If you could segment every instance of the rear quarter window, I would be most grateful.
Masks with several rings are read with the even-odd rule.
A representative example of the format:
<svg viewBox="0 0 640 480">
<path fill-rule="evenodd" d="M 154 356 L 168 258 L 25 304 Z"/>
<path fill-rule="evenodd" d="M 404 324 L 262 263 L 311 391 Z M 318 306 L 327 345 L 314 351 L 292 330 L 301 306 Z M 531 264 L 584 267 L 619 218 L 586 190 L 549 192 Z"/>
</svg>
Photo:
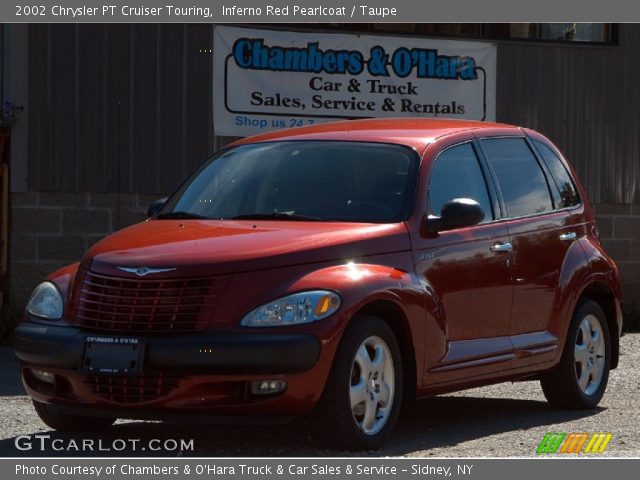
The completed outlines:
<svg viewBox="0 0 640 480">
<path fill-rule="evenodd" d="M 553 181 L 552 189 L 555 198 L 556 208 L 568 208 L 580 204 L 580 199 L 573 181 L 570 175 L 562 161 L 553 150 L 543 143 L 539 141 L 533 140 L 532 142 L 534 146 L 539 153 L 551 173 Z"/>
</svg>

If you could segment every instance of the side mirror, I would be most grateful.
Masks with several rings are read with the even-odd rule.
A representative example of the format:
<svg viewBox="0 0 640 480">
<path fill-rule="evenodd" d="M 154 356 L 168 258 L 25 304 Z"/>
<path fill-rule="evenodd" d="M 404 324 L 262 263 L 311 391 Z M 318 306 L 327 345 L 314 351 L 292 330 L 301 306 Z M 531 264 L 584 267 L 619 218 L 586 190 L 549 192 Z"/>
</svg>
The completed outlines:
<svg viewBox="0 0 640 480">
<path fill-rule="evenodd" d="M 466 198 L 455 198 L 446 202 L 443 206 L 439 217 L 433 216 L 429 216 L 427 220 L 427 228 L 430 232 L 435 233 L 446 230 L 466 227 L 478 224 L 484 220 L 485 216 L 485 212 L 479 203 L 472 199 Z"/>
<path fill-rule="evenodd" d="M 147 211 L 147 218 L 150 218 L 154 216 L 164 205 L 168 199 L 168 197 L 163 197 L 151 203 Z"/>
</svg>

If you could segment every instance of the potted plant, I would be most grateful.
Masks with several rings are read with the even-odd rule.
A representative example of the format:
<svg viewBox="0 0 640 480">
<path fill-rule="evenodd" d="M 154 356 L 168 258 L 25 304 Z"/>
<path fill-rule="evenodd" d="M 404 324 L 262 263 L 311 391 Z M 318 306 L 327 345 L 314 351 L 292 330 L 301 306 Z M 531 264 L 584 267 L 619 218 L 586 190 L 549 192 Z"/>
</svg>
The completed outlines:
<svg viewBox="0 0 640 480">
<path fill-rule="evenodd" d="M 22 111 L 24 107 L 15 104 L 10 101 L 6 101 L 3 105 L 0 115 L 0 162 L 4 161 L 4 156 L 10 135 L 10 129 L 14 126 L 18 119 L 18 113 Z"/>
</svg>

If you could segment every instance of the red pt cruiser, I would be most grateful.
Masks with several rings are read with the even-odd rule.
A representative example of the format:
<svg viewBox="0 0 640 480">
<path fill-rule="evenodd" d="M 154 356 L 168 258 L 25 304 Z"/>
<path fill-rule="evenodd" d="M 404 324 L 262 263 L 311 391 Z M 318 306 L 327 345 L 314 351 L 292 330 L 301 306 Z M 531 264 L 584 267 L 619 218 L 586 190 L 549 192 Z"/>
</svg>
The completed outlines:
<svg viewBox="0 0 640 480">
<path fill-rule="evenodd" d="M 595 407 L 605 392 L 609 371 L 617 366 L 621 325 L 619 270 L 603 249 L 585 192 L 559 151 L 541 134 L 515 126 L 454 120 L 396 119 L 341 122 L 276 132 L 244 139 L 213 155 L 167 199 L 151 206 L 149 220 L 115 233 L 93 246 L 80 262 L 57 271 L 35 289 L 13 339 L 26 388 L 41 419 L 51 428 L 65 430 L 108 427 L 118 418 L 178 420 L 199 415 L 211 421 L 283 422 L 308 413 L 333 446 L 376 449 L 391 435 L 403 404 L 413 399 L 508 380 L 539 379 L 546 398 L 557 407 L 581 409 Z"/>
</svg>

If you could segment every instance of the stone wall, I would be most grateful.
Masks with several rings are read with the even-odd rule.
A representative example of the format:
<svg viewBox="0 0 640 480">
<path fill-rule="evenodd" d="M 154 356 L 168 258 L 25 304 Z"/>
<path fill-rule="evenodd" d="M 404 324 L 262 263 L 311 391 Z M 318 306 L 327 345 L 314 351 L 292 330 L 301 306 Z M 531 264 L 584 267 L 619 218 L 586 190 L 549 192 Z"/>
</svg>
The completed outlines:
<svg viewBox="0 0 640 480">
<path fill-rule="evenodd" d="M 640 205 L 599 204 L 594 206 L 601 241 L 609 255 L 615 260 L 619 267 L 621 272 L 623 291 L 623 296 L 625 307 L 629 308 L 640 305 Z"/>
<path fill-rule="evenodd" d="M 27 192 L 11 194 L 10 276 L 9 280 L 11 304 L 19 309 L 25 302 L 32 289 L 49 273 L 66 264 L 79 260 L 90 246 L 110 233 L 145 219 L 148 205 L 160 196 L 128 194 L 58 193 Z M 606 249 L 618 264 L 622 273 L 624 296 L 626 305 L 640 304 L 640 206 L 620 205 L 596 205 L 595 209 L 601 238 Z"/>
<path fill-rule="evenodd" d="M 10 242 L 9 247 L 9 291 L 10 304 L 18 309 L 25 303 L 32 289 L 48 274 L 64 265 L 80 260 L 86 250 L 100 239 L 112 232 L 141 221 L 145 219 L 148 205 L 160 196 L 149 196 L 132 194 L 72 193 L 23 192 L 11 194 Z"/>
</svg>

